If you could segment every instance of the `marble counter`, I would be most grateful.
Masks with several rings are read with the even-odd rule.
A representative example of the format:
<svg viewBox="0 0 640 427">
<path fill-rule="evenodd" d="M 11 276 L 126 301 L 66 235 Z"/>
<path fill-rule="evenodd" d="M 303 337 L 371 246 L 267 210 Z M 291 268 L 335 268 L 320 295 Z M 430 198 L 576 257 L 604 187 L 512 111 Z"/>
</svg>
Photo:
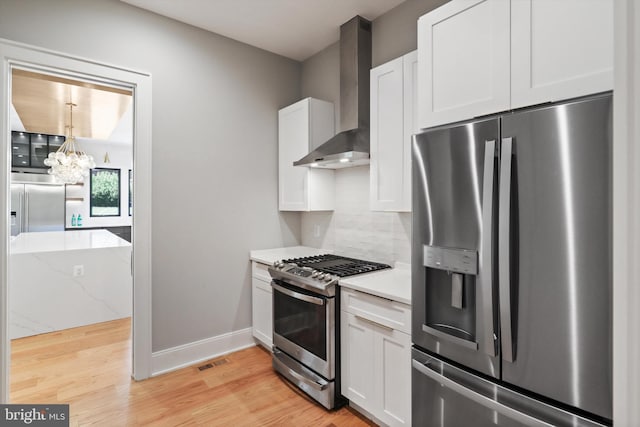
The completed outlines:
<svg viewBox="0 0 640 427">
<path fill-rule="evenodd" d="M 397 262 L 395 268 L 354 276 L 344 278 L 339 280 L 339 285 L 345 287 L 402 303 L 411 305 L 411 274 L 410 265 Z"/>
<path fill-rule="evenodd" d="M 271 265 L 276 261 L 293 258 L 310 256 L 330 253 L 332 252 L 325 249 L 320 249 L 302 246 L 297 246 L 293 247 L 289 247 L 250 251 L 250 259 L 259 263 Z"/>
<path fill-rule="evenodd" d="M 76 230 L 59 232 L 21 233 L 11 243 L 9 264 L 10 310 L 10 335 L 11 339 L 103 322 L 131 316 L 132 308 L 131 244 L 106 230 Z"/>
<path fill-rule="evenodd" d="M 21 233 L 12 240 L 10 246 L 10 254 L 16 254 L 76 250 L 95 249 L 121 247 L 130 247 L 131 244 L 112 233 L 106 230 L 74 230 L 70 231 L 34 232 Z"/>
<path fill-rule="evenodd" d="M 356 290 L 389 299 L 402 303 L 411 305 L 411 273 L 409 264 L 400 263 L 396 263 L 395 268 L 344 278 L 339 280 L 339 285 Z M 300 257 L 324 254 L 332 252 L 327 250 L 301 246 L 278 248 L 271 249 L 250 251 L 250 259 L 257 262 L 270 265 L 279 260 Z"/>
</svg>

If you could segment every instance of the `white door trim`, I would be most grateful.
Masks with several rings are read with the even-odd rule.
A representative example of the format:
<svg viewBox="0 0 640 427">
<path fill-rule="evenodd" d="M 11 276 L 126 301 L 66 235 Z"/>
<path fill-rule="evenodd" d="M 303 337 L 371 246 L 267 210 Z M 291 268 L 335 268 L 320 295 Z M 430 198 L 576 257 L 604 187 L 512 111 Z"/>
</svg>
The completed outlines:
<svg viewBox="0 0 640 427">
<path fill-rule="evenodd" d="M 8 303 L 9 210 L 10 184 L 9 180 L 10 160 L 10 112 L 8 107 L 10 100 L 11 68 L 15 65 L 41 71 L 52 71 L 81 79 L 131 88 L 134 92 L 133 102 L 134 114 L 134 138 L 133 151 L 134 189 L 133 194 L 135 214 L 133 218 L 133 322 L 132 330 L 133 378 L 140 381 L 151 376 L 151 341 L 151 191 L 152 187 L 151 170 L 151 135 L 152 127 L 151 78 L 150 74 L 127 69 L 7 40 L 0 39 L 0 133 L 1 137 L 0 164 L 4 166 L 0 170 L 0 222 L 4 225 L 0 230 L 0 402 L 9 402 L 10 349 Z"/>
<path fill-rule="evenodd" d="M 615 0 L 614 13 L 614 134 L 613 161 L 613 379 L 613 417 L 615 426 L 628 426 L 637 425 L 640 415 L 640 367 L 637 363 L 640 359 L 640 271 L 640 83 L 640 7 L 636 0 Z"/>
</svg>

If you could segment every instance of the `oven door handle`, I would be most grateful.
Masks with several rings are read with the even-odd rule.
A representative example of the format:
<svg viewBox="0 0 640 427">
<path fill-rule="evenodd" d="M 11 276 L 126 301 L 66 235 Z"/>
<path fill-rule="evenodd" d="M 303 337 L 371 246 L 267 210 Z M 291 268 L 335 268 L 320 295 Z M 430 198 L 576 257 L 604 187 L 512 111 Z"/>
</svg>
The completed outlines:
<svg viewBox="0 0 640 427">
<path fill-rule="evenodd" d="M 290 290 L 279 285 L 273 282 L 272 282 L 271 286 L 276 290 L 286 295 L 296 299 L 315 304 L 321 306 L 325 305 L 325 300 L 321 298 L 311 296 Z"/>
<path fill-rule="evenodd" d="M 309 379 L 305 377 L 289 367 L 276 357 L 271 360 L 276 364 L 295 379 L 305 384 L 306 384 L 319 391 L 325 390 L 329 384 L 328 382 L 319 383 Z"/>
</svg>

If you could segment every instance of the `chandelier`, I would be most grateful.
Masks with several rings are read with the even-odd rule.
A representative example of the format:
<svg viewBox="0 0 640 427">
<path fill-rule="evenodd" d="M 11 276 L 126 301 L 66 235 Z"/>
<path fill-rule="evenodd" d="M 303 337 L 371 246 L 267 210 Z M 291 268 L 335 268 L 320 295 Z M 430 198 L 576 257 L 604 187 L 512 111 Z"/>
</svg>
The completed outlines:
<svg viewBox="0 0 640 427">
<path fill-rule="evenodd" d="M 70 102 L 65 104 L 70 107 L 69 136 L 56 152 L 49 153 L 48 157 L 44 160 L 44 164 L 50 167 L 48 173 L 54 176 L 58 182 L 69 184 L 74 184 L 83 181 L 84 177 L 88 176 L 90 170 L 96 166 L 92 156 L 88 155 L 81 150 L 73 135 L 73 107 L 78 106 Z"/>
</svg>

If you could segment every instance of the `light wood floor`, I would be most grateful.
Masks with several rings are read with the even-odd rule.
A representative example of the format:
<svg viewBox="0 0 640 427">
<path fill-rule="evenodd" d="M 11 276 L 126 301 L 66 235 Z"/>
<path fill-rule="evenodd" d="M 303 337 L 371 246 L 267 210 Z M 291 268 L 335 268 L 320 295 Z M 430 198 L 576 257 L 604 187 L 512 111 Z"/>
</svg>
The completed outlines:
<svg viewBox="0 0 640 427">
<path fill-rule="evenodd" d="M 19 339 L 12 341 L 11 394 L 12 403 L 70 403 L 71 426 L 363 426 L 374 425 L 347 407 L 330 413 L 272 372 L 269 353 L 262 348 L 252 347 L 208 362 L 214 367 L 201 371 L 195 366 L 139 382 L 130 380 L 131 361 L 130 319 L 125 319 Z"/>
</svg>

